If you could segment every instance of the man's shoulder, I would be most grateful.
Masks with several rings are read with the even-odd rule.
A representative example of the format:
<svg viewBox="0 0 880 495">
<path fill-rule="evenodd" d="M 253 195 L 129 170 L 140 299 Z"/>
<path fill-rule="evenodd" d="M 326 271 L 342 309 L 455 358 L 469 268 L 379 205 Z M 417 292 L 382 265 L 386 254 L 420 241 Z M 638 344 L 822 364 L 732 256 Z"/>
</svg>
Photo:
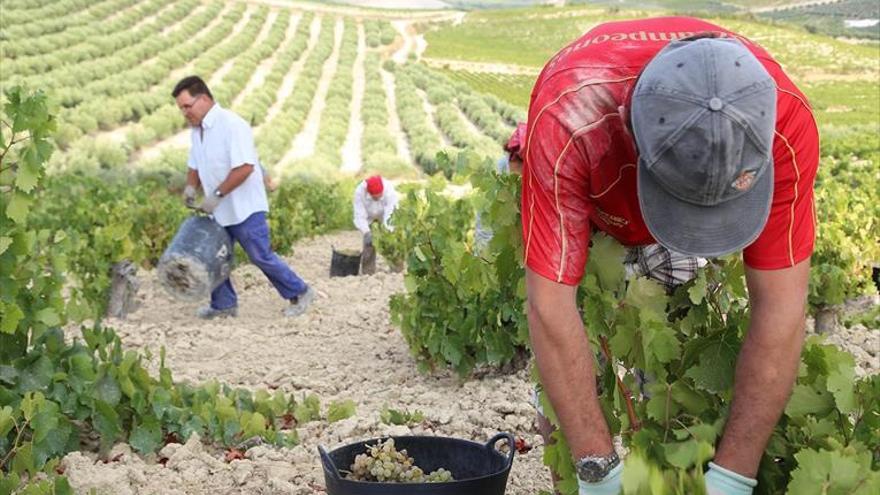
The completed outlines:
<svg viewBox="0 0 880 495">
<path fill-rule="evenodd" d="M 218 114 L 218 121 L 222 123 L 222 125 L 235 129 L 249 129 L 250 127 L 248 123 L 240 116 L 232 110 L 221 107 L 220 106 Z"/>
</svg>

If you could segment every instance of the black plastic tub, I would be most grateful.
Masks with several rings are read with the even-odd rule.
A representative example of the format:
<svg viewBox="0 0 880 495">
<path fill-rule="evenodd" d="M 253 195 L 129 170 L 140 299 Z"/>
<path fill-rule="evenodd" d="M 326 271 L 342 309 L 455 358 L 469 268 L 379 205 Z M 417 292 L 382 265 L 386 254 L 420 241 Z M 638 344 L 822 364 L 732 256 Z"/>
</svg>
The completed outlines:
<svg viewBox="0 0 880 495">
<path fill-rule="evenodd" d="M 361 252 L 355 252 L 339 251 L 334 248 L 332 254 L 330 272 L 330 277 L 355 276 L 359 274 L 361 259 Z"/>
<path fill-rule="evenodd" d="M 440 483 L 390 483 L 347 480 L 339 470 L 348 470 L 357 455 L 365 453 L 367 444 L 372 445 L 384 441 L 389 437 L 367 440 L 347 445 L 328 452 L 322 446 L 318 447 L 323 467 L 328 495 L 501 495 L 505 493 L 508 476 L 512 465 L 515 449 L 514 439 L 510 433 L 498 433 L 485 444 L 450 437 L 410 436 L 392 437 L 398 450 L 406 449 L 408 454 L 424 472 L 428 473 L 442 467 L 450 471 L 455 481 Z M 507 455 L 496 450 L 497 442 L 506 438 L 510 451 Z"/>
</svg>

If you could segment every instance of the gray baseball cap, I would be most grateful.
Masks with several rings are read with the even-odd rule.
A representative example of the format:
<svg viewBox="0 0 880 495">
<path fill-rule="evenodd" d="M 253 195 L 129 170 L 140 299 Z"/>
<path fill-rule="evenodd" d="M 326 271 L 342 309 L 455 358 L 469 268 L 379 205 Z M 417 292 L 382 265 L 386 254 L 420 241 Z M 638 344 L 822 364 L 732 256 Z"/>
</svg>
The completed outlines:
<svg viewBox="0 0 880 495">
<path fill-rule="evenodd" d="M 757 58 L 738 40 L 731 38 L 701 38 L 672 41 L 649 62 L 638 79 L 632 98 L 631 121 L 639 154 L 637 178 L 640 207 L 648 229 L 658 242 L 671 250 L 692 255 L 711 257 L 735 252 L 752 243 L 763 229 L 769 215 L 773 191 L 773 167 L 772 148 L 776 118 L 776 83 Z"/>
</svg>

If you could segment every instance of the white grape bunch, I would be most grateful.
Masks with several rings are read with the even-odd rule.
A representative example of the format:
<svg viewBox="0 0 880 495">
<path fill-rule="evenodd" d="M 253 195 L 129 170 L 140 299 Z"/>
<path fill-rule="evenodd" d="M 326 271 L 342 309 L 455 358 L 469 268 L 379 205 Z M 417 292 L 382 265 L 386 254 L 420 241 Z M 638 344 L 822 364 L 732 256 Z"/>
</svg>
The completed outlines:
<svg viewBox="0 0 880 495">
<path fill-rule="evenodd" d="M 446 469 L 440 468 L 428 474 L 424 473 L 422 469 L 415 465 L 414 459 L 408 456 L 406 449 L 398 451 L 395 446 L 394 439 L 390 438 L 374 445 L 366 445 L 367 449 L 366 453 L 357 455 L 350 467 L 350 471 L 346 473 L 345 479 L 360 481 L 405 483 L 430 483 L 454 481 L 452 473 Z"/>
</svg>

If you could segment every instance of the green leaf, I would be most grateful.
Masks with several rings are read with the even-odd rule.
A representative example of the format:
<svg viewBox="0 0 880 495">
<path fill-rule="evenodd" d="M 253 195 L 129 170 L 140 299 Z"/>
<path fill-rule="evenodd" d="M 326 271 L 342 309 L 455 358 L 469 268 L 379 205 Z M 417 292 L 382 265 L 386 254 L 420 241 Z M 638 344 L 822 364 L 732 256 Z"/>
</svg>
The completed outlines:
<svg viewBox="0 0 880 495">
<path fill-rule="evenodd" d="M 39 180 L 41 172 L 41 161 L 38 148 L 34 146 L 28 146 L 23 150 L 21 163 L 16 172 L 16 187 L 20 190 L 26 193 L 30 193 L 36 186 Z"/>
<path fill-rule="evenodd" d="M 788 416 L 795 417 L 801 417 L 809 414 L 826 415 L 834 409 L 834 398 L 829 392 L 822 390 L 818 390 L 812 386 L 799 384 L 794 387 L 792 394 L 786 407 L 785 412 Z"/>
<path fill-rule="evenodd" d="M 675 467 L 681 469 L 688 469 L 701 464 L 712 457 L 714 450 L 710 444 L 694 440 L 689 440 L 684 442 L 672 443 L 663 444 L 664 455 L 669 463 Z"/>
<path fill-rule="evenodd" d="M 678 380 L 672 386 L 672 397 L 674 401 L 681 405 L 684 409 L 693 414 L 700 414 L 711 404 L 698 392 L 689 387 L 683 380 Z"/>
<path fill-rule="evenodd" d="M 697 276 L 694 280 L 694 285 L 688 289 L 689 300 L 695 305 L 701 304 L 705 298 L 707 293 L 707 284 L 706 275 L 704 270 L 700 270 Z"/>
<path fill-rule="evenodd" d="M 21 224 L 26 220 L 32 200 L 32 199 L 21 192 L 17 191 L 12 193 L 12 197 L 7 205 L 6 212 L 7 217 L 16 223 Z"/>
<path fill-rule="evenodd" d="M 717 336 L 713 339 L 708 340 L 700 353 L 698 365 L 692 367 L 685 372 L 685 376 L 693 379 L 698 388 L 715 393 L 725 392 L 732 386 L 735 364 L 739 349 L 739 343 L 732 331 L 726 331 L 722 334 Z"/>
<path fill-rule="evenodd" d="M 67 478 L 63 476 L 59 476 L 54 478 L 54 483 L 55 483 L 53 495 L 74 495 L 74 492 Z"/>
<path fill-rule="evenodd" d="M 674 331 L 666 325 L 655 323 L 643 324 L 643 330 L 644 352 L 646 356 L 652 356 L 658 363 L 667 363 L 680 356 L 680 344 L 675 335 Z"/>
<path fill-rule="evenodd" d="M 35 319 L 51 327 L 59 325 L 61 323 L 61 319 L 55 309 L 50 307 L 39 310 L 35 315 Z"/>
<path fill-rule="evenodd" d="M 24 317 L 24 314 L 18 305 L 14 303 L 5 303 L 0 300 L 0 309 L 2 309 L 2 321 L 0 321 L 0 333 L 14 334 L 19 324 Z"/>
<path fill-rule="evenodd" d="M 153 412 L 157 418 L 162 419 L 173 407 L 171 401 L 171 395 L 169 391 L 162 387 L 157 387 L 152 391 L 151 403 Z"/>
<path fill-rule="evenodd" d="M 788 486 L 787 493 L 795 495 L 828 494 L 874 494 L 880 486 L 880 473 L 870 471 L 871 463 L 870 451 L 859 454 L 844 451 L 812 450 L 805 449 L 795 454 L 798 466 L 792 473 L 791 481 Z"/>
<path fill-rule="evenodd" d="M 297 404 L 294 409 L 294 416 L 298 423 L 304 423 L 320 419 L 320 400 L 315 394 L 311 394 L 304 398 L 304 400 Z"/>
<path fill-rule="evenodd" d="M 19 446 L 12 461 L 12 472 L 16 474 L 20 475 L 26 472 L 32 475 L 37 471 L 33 455 L 33 444 L 30 442 L 25 442 Z"/>
<path fill-rule="evenodd" d="M 93 420 L 95 428 L 100 434 L 102 438 L 102 444 L 109 445 L 113 443 L 122 430 L 122 425 L 118 414 L 111 405 L 99 399 L 95 399 L 95 409 L 93 415 Z"/>
<path fill-rule="evenodd" d="M 13 239 L 10 237 L 4 236 L 0 236 L 0 255 L 2 255 L 12 243 Z"/>
<path fill-rule="evenodd" d="M 129 437 L 129 442 L 133 448 L 142 454 L 147 454 L 157 451 L 162 445 L 162 430 L 158 419 L 152 416 L 145 416 L 141 423 L 135 426 Z"/>
<path fill-rule="evenodd" d="M 45 390 L 51 383 L 53 374 L 55 370 L 50 360 L 45 356 L 41 356 L 21 371 L 19 375 L 20 379 L 19 386 L 20 390 L 24 392 Z"/>
<path fill-rule="evenodd" d="M 19 475 L 13 472 L 7 474 L 0 470 L 0 494 L 10 494 L 14 492 L 19 486 L 21 480 Z"/>
<path fill-rule="evenodd" d="M 856 408 L 856 402 L 854 393 L 855 379 L 854 358 L 847 352 L 839 349 L 833 346 L 823 346 L 829 366 L 829 371 L 826 384 L 829 392 L 833 395 L 838 408 L 842 413 L 847 414 L 852 413 Z"/>
<path fill-rule="evenodd" d="M 11 406 L 4 406 L 0 411 L 0 438 L 4 438 L 14 426 L 15 422 L 14 419 L 13 410 Z"/>
<path fill-rule="evenodd" d="M 115 378 L 105 373 L 95 384 L 95 393 L 97 398 L 111 406 L 115 407 L 120 402 L 122 395 L 120 388 Z"/>
<path fill-rule="evenodd" d="M 650 321 L 659 322 L 665 322 L 667 318 L 666 315 L 666 308 L 668 301 L 665 291 L 661 285 L 652 280 L 644 277 L 640 277 L 630 281 L 627 291 L 625 301 L 627 305 L 637 308 L 639 312 L 639 316 L 643 323 Z"/>
<path fill-rule="evenodd" d="M 260 412 L 255 412 L 248 416 L 244 415 L 242 417 L 242 430 L 244 438 L 250 438 L 256 436 L 261 436 L 265 434 L 266 430 L 266 419 Z"/>
<path fill-rule="evenodd" d="M 626 254 L 625 248 L 619 243 L 611 237 L 607 235 L 595 235 L 592 240 L 592 244 L 590 248 L 591 271 L 595 271 L 600 287 L 606 290 L 616 290 L 624 280 L 625 272 L 623 261 Z"/>
<path fill-rule="evenodd" d="M 31 423 L 34 432 L 33 439 L 35 444 L 43 441 L 52 430 L 58 428 L 60 416 L 58 405 L 51 401 L 43 401 L 40 405 L 38 409 L 33 416 Z"/>
<path fill-rule="evenodd" d="M 661 423 L 665 423 L 667 419 L 675 416 L 678 411 L 678 406 L 675 402 L 671 400 L 671 392 L 667 390 L 665 384 L 657 383 L 650 387 L 652 394 L 651 398 L 647 401 L 646 409 L 649 417 Z"/>
<path fill-rule="evenodd" d="M 336 422 L 350 417 L 354 415 L 356 411 L 356 406 L 354 400 L 345 400 L 341 401 L 333 401 L 329 404 L 327 414 L 327 421 L 330 423 Z"/>
</svg>

